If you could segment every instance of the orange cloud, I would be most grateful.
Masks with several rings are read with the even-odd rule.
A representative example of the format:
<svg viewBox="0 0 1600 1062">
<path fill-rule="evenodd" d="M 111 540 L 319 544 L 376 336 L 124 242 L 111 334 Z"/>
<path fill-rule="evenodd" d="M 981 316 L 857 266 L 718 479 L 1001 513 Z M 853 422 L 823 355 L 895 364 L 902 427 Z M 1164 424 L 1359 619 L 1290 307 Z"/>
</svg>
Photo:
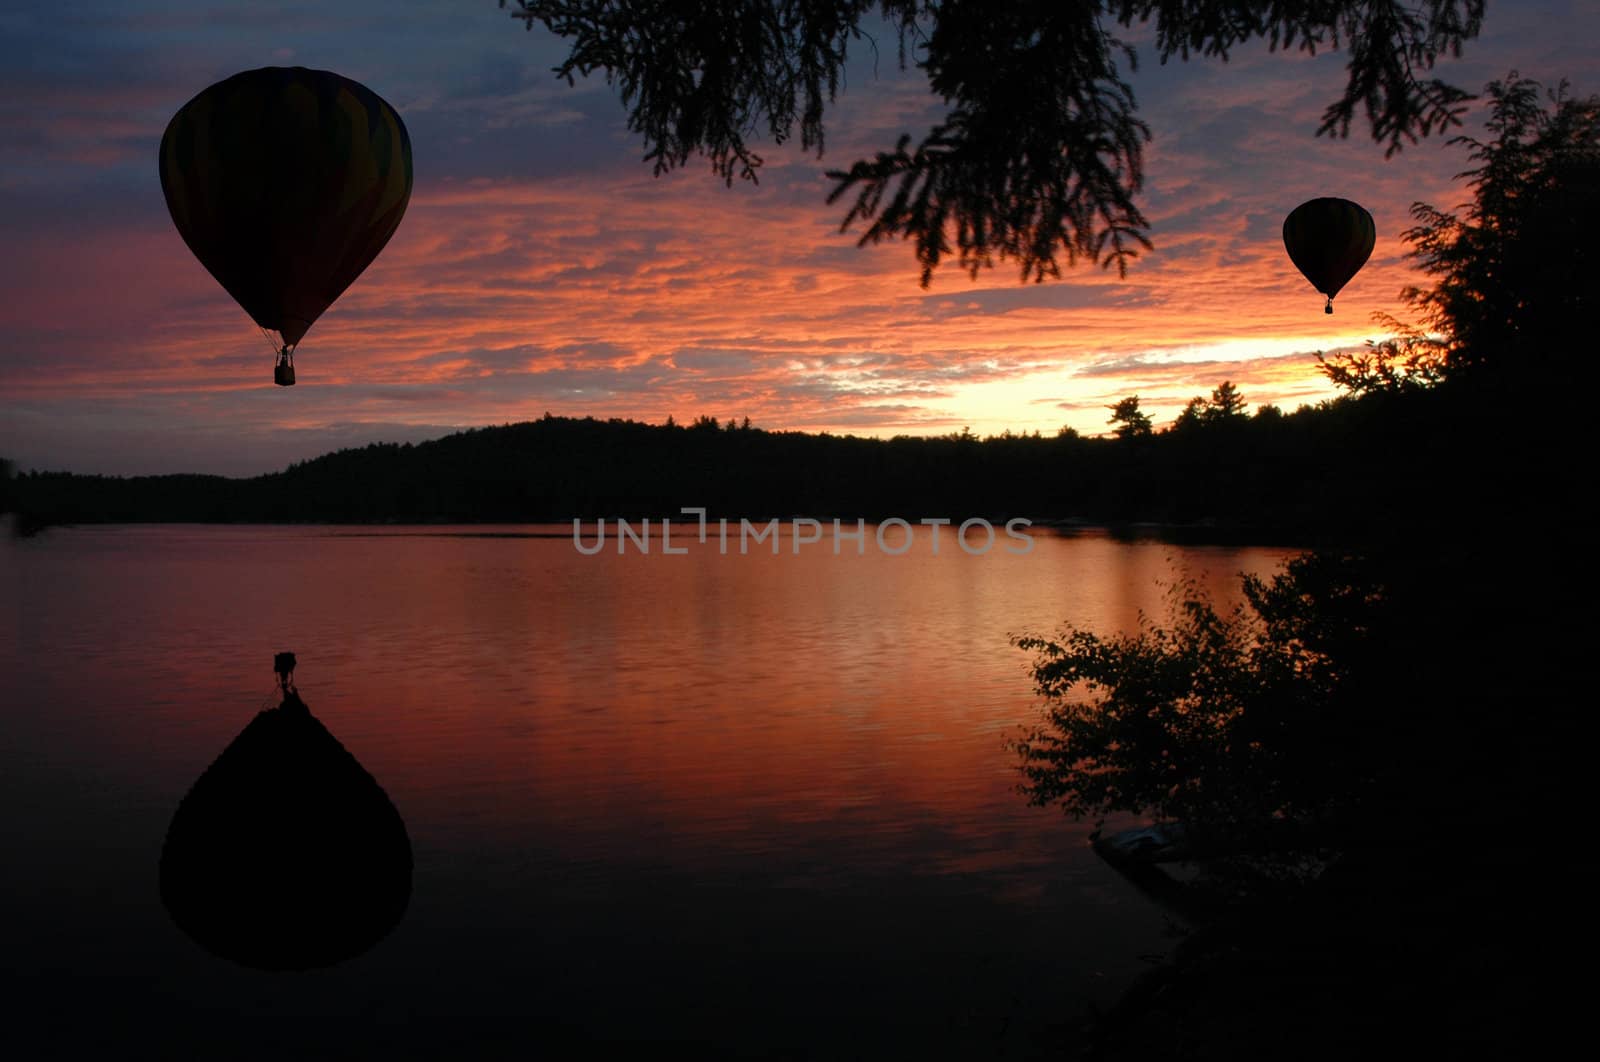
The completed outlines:
<svg viewBox="0 0 1600 1062">
<path fill-rule="evenodd" d="M 656 180 L 639 164 L 543 178 L 437 178 L 421 156 L 414 200 L 390 247 L 308 334 L 298 356 L 301 385 L 287 394 L 271 388 L 269 346 L 169 228 L 152 174 L 135 211 L 84 206 L 81 224 L 18 235 L 4 269 L 9 294 L 0 319 L 16 351 L 0 368 L 0 403 L 35 417 L 136 418 L 141 410 L 290 433 L 356 426 L 466 426 L 554 414 L 638 417 L 747 416 L 762 427 L 883 433 L 1107 428 L 1105 405 L 1136 392 L 1159 420 L 1228 378 L 1253 402 L 1293 406 L 1332 395 L 1312 356 L 1377 338 L 1374 313 L 1404 315 L 1399 290 L 1426 281 L 1403 256 L 1412 201 L 1451 208 L 1468 196 L 1454 176 L 1465 155 L 1430 141 L 1387 160 L 1370 140 L 1314 138 L 1320 111 L 1343 88 L 1342 56 L 1269 55 L 1263 48 L 1223 64 L 1194 63 L 1141 75 L 1157 88 L 1141 98 L 1153 130 L 1143 199 L 1156 249 L 1133 264 L 1127 279 L 1087 266 L 1045 285 L 1020 285 L 1010 264 L 971 279 L 947 267 L 923 290 L 908 246 L 860 247 L 837 227 L 844 205 L 826 206 L 826 170 L 925 129 L 939 114 L 916 76 L 874 84 L 842 101 L 824 162 L 791 150 L 770 150 L 761 185 L 725 188 L 698 165 Z M 1380 238 L 1372 260 L 1339 297 L 1333 317 L 1282 251 L 1280 221 L 1297 203 L 1322 194 L 1355 199 L 1373 212 Z M 581 115 L 557 93 L 528 89 L 515 101 L 521 136 L 538 135 L 556 153 Z M 120 143 L 140 127 L 114 115 L 105 129 Z M 94 140 L 74 119 L 59 131 L 73 146 Z M 441 101 L 418 100 L 419 114 L 465 104 Z"/>
</svg>

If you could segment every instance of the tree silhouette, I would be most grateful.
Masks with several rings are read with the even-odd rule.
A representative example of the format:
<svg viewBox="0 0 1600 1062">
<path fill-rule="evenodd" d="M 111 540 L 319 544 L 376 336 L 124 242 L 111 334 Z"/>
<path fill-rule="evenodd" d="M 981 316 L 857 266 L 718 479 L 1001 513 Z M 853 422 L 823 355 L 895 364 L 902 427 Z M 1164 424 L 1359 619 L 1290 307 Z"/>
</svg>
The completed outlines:
<svg viewBox="0 0 1600 1062">
<path fill-rule="evenodd" d="M 1386 314 L 1376 312 L 1374 319 L 1396 334 L 1394 338 L 1378 342 L 1368 340 L 1364 352 L 1342 351 L 1330 357 L 1319 351 L 1316 355 L 1320 369 L 1330 381 L 1353 396 L 1381 393 L 1399 393 L 1430 387 L 1444 379 L 1447 344 L 1444 340 Z"/>
<path fill-rule="evenodd" d="M 1348 549 L 1300 556 L 1269 584 L 1245 580 L 1246 609 L 1224 614 L 1187 589 L 1168 624 L 1113 638 L 1073 629 L 1063 638 L 1018 641 L 1041 654 L 1033 672 L 1049 704 L 1044 725 L 1018 743 L 1032 798 L 1082 813 L 1151 809 L 1172 816 L 1273 819 L 1294 810 L 1346 832 L 1339 845 L 1355 851 L 1396 826 L 1396 809 L 1428 822 L 1436 852 L 1446 852 L 1490 821 L 1511 823 L 1534 791 L 1550 794 L 1582 774 L 1556 769 L 1575 742 L 1567 716 L 1584 672 L 1592 587 L 1584 585 L 1589 485 L 1569 462 L 1593 448 L 1588 425 L 1555 409 L 1547 388 L 1582 389 L 1600 220 L 1600 98 L 1570 99 L 1564 82 L 1540 106 L 1540 85 L 1513 74 L 1489 85 L 1489 139 L 1454 138 L 1472 149 L 1474 201 L 1460 218 L 1417 203 L 1418 226 L 1406 234 L 1435 286 L 1406 291 L 1436 332 L 1414 329 L 1366 354 L 1324 360 L 1324 372 L 1357 394 L 1306 415 L 1249 418 L 1231 382 L 1188 404 L 1178 427 L 1237 422 L 1240 431 L 1204 431 L 1169 441 L 1199 459 L 1185 473 L 1220 464 L 1246 474 L 1273 466 L 1232 461 L 1257 438 L 1279 445 L 1298 436 L 1297 420 L 1320 431 L 1300 453 L 1329 449 L 1335 464 L 1321 466 L 1321 487 L 1341 494 L 1318 518 L 1358 507 L 1374 517 Z M 1256 488 L 1272 489 L 1316 467 L 1292 455 Z M 1515 431 L 1498 423 L 1525 396 Z M 1504 725 L 1503 707 L 1516 703 L 1518 728 Z"/>
<path fill-rule="evenodd" d="M 1252 40 L 1310 53 L 1344 44 L 1349 56 L 1344 94 L 1325 109 L 1317 134 L 1347 136 L 1357 108 L 1363 107 L 1373 136 L 1393 155 L 1404 143 L 1455 124 L 1468 93 L 1420 74 L 1480 32 L 1484 0 L 1288 0 L 1095 0 L 1081 4 L 1040 0 L 676 0 L 620 4 L 602 0 L 517 0 L 513 17 L 572 41 L 557 75 L 570 82 L 599 70 L 617 87 L 658 175 L 701 153 L 723 180 L 756 179 L 763 160 L 748 141 L 761 131 L 782 145 L 798 125 L 803 149 L 824 151 L 824 113 L 834 100 L 851 43 L 874 40 L 861 24 L 876 11 L 898 36 L 899 62 L 922 69 L 950 110 L 916 145 L 904 134 L 892 149 L 827 174 L 835 183 L 828 202 L 855 196 L 840 228 L 862 223 L 861 245 L 897 238 L 913 241 L 924 287 L 951 254 L 971 276 L 1000 259 L 1018 262 L 1023 280 L 1043 281 L 1082 259 L 1120 270 L 1149 244 L 1147 220 L 1135 202 L 1143 181 L 1143 144 L 1150 136 L 1123 71 L 1136 69 L 1137 54 L 1111 30 L 1154 21 L 1158 58 L 1227 57 L 1231 48 Z"/>
<path fill-rule="evenodd" d="M 1269 579 L 1243 578 L 1244 606 L 1220 612 L 1193 582 L 1173 586 L 1173 612 L 1165 625 L 1143 620 L 1138 631 L 1107 636 L 1068 626 L 1056 638 L 1015 637 L 1012 644 L 1036 654 L 1033 672 L 1037 691 L 1049 703 L 1043 725 L 1029 729 L 1014 742 L 1030 803 L 1059 805 L 1073 817 L 1099 817 L 1120 811 L 1147 813 L 1218 833 L 1253 833 L 1277 819 L 1319 814 L 1348 801 L 1368 780 L 1370 765 L 1349 760 L 1384 753 L 1350 740 L 1371 711 L 1346 701 L 1367 691 L 1353 680 L 1384 618 L 1381 594 L 1363 563 L 1341 554 L 1305 554 Z"/>
<path fill-rule="evenodd" d="M 1380 314 L 1375 317 L 1399 336 L 1359 352 L 1319 358 L 1324 375 L 1352 394 L 1414 390 L 1452 377 L 1521 375 L 1582 362 L 1597 301 L 1592 278 L 1600 272 L 1600 202 L 1593 194 L 1600 181 L 1600 97 L 1570 98 L 1566 80 L 1546 94 L 1550 107 L 1540 106 L 1540 84 L 1512 71 L 1505 80 L 1489 82 L 1484 91 L 1490 102 L 1487 140 L 1457 135 L 1449 144 L 1469 146 L 1476 166 L 1456 176 L 1468 178 L 1475 197 L 1462 216 L 1417 201 L 1410 211 L 1417 224 L 1402 234 L 1421 269 L 1436 279 L 1431 287 L 1408 286 L 1400 294 L 1423 318 L 1422 328 Z"/>
<path fill-rule="evenodd" d="M 1571 98 L 1566 80 L 1547 94 L 1552 109 L 1539 106 L 1540 84 L 1511 72 L 1505 81 L 1490 82 L 1485 91 L 1491 102 L 1487 141 L 1460 135 L 1450 142 L 1470 146 L 1475 167 L 1457 176 L 1470 178 L 1476 199 L 1462 218 L 1418 202 L 1411 211 L 1418 224 L 1404 234 L 1421 268 L 1438 279 L 1431 289 L 1407 288 L 1402 295 L 1425 314 L 1428 324 L 1452 337 L 1445 365 L 1457 373 L 1497 364 L 1526 372 L 1533 364 L 1569 359 L 1582 345 L 1577 330 L 1590 328 L 1597 303 L 1593 278 L 1600 273 L 1600 203 L 1593 193 L 1600 184 L 1600 97 Z"/>
<path fill-rule="evenodd" d="M 1207 415 L 1207 401 L 1201 397 L 1195 397 L 1188 402 L 1175 420 L 1171 427 L 1171 431 L 1187 433 L 1201 427 L 1206 423 Z"/>
<path fill-rule="evenodd" d="M 1248 419 L 1245 411 L 1246 403 L 1231 381 L 1225 381 L 1211 393 L 1210 399 L 1198 396 L 1190 400 L 1171 426 L 1171 432 L 1188 433 L 1200 428 L 1227 423 L 1237 423 Z"/>
<path fill-rule="evenodd" d="M 1206 412 L 1206 419 L 1212 424 L 1245 418 L 1246 403 L 1231 381 L 1225 381 L 1213 391 Z"/>
<path fill-rule="evenodd" d="M 1118 424 L 1114 434 L 1120 439 L 1126 439 L 1151 436 L 1153 428 L 1150 418 L 1139 409 L 1139 399 L 1137 395 L 1124 398 L 1112 406 L 1108 407 L 1112 415 L 1107 423 Z"/>
</svg>

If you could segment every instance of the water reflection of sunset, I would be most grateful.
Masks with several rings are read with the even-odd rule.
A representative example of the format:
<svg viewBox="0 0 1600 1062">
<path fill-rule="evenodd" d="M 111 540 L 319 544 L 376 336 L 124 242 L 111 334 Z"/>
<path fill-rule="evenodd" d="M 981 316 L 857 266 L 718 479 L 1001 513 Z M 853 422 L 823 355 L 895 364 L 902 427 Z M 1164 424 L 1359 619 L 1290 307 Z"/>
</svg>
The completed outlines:
<svg viewBox="0 0 1600 1062">
<path fill-rule="evenodd" d="M 936 832 L 951 866 L 981 866 L 996 848 L 1041 845 L 1036 812 L 1019 806 L 1003 739 L 1036 712 L 1022 653 L 1007 646 L 1007 633 L 1052 630 L 1063 620 L 1131 630 L 1142 612 L 1160 618 L 1175 559 L 1222 596 L 1233 593 L 1235 569 L 1269 567 L 1277 550 L 1211 550 L 1052 536 L 1039 528 L 1031 555 L 930 553 L 925 539 L 906 557 L 834 555 L 828 550 L 723 556 L 687 538 L 688 555 L 580 556 L 556 528 L 554 537 L 502 538 L 352 534 L 316 535 L 317 568 L 286 553 L 277 566 L 283 587 L 318 586 L 318 598 L 343 615 L 337 626 L 267 584 L 231 589 L 258 602 L 232 636 L 239 644 L 293 637 L 302 659 L 301 686 L 319 716 L 384 783 L 417 830 L 435 822 L 445 846 L 576 843 L 590 856 L 651 851 L 711 860 L 756 858 L 825 838 L 843 864 L 876 867 L 901 861 L 908 819 Z M 230 607 L 230 589 L 196 587 L 167 614 L 200 622 Z M 200 754 L 238 720 L 209 711 L 181 724 Z M 216 684 L 230 682 L 219 646 Z M 214 703 L 196 688 L 184 703 Z M 995 834 L 996 817 L 1016 831 Z"/>
<path fill-rule="evenodd" d="M 905 818 L 928 823 L 967 861 L 1000 845 L 1040 845 L 1036 812 L 1020 806 L 1004 739 L 1037 712 L 1023 655 L 1006 637 L 1074 622 L 1121 630 L 1166 613 L 1162 582 L 1187 569 L 1224 601 L 1236 593 L 1236 570 L 1266 571 L 1282 552 L 1120 543 L 1098 536 L 1059 538 L 1037 527 L 1031 554 L 931 552 L 926 537 L 906 556 L 809 551 L 723 555 L 686 537 L 687 555 L 578 555 L 564 527 L 538 538 L 233 529 L 150 537 L 144 564 L 118 577 L 124 586 L 168 586 L 173 598 L 153 613 L 137 591 L 113 610 L 137 641 L 83 628 L 71 636 L 48 606 L 14 636 L 20 652 L 74 644 L 83 668 L 32 677 L 65 703 L 93 706 L 115 699 L 100 683 L 183 653 L 182 684 L 152 692 L 162 763 L 207 763 L 262 700 L 248 683 L 248 661 L 288 640 L 300 656 L 299 684 L 314 712 L 386 786 L 414 828 L 453 848 L 539 837 L 622 852 L 665 846 L 703 858 L 757 856 L 821 831 L 845 862 L 875 865 L 900 859 Z M 22 726 L 73 725 L 90 742 L 122 747 L 126 720 L 92 711 Z M 24 595 L 58 577 L 48 565 L 19 574 Z M 268 563 L 238 569 L 228 558 L 266 547 Z M 110 530 L 74 533 L 89 558 Z M 176 583 L 172 573 L 198 565 L 215 577 Z M 995 819 L 1014 823 L 1015 834 L 994 835 Z"/>
</svg>

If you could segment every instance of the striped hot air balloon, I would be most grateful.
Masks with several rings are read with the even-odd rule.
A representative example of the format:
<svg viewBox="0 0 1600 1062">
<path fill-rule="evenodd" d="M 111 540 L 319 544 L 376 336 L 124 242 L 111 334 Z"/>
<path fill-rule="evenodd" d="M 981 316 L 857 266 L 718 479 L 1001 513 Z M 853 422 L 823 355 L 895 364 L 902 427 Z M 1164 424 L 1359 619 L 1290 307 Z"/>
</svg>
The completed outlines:
<svg viewBox="0 0 1600 1062">
<path fill-rule="evenodd" d="M 1372 216 L 1358 204 L 1341 198 L 1317 198 L 1301 204 L 1290 213 L 1283 223 L 1284 244 L 1293 263 L 1318 291 L 1327 296 L 1325 313 L 1332 314 L 1332 299 L 1366 263 L 1375 245 L 1375 226 Z"/>
<path fill-rule="evenodd" d="M 314 322 L 375 259 L 401 222 L 414 180 L 409 136 L 396 110 L 367 87 L 335 73 L 307 69 L 270 67 L 240 73 L 208 87 L 183 106 L 170 121 L 160 147 L 160 180 L 174 224 L 191 251 L 262 329 L 276 335 L 276 383 L 293 384 L 293 350 Z"/>
</svg>

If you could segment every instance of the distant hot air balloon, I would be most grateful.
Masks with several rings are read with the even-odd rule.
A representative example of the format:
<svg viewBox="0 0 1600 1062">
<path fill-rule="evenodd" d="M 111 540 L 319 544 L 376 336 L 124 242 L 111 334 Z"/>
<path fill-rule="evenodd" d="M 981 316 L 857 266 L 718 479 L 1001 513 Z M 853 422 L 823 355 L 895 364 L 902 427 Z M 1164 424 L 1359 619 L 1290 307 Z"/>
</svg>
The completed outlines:
<svg viewBox="0 0 1600 1062">
<path fill-rule="evenodd" d="M 371 90 L 336 73 L 299 68 L 268 67 L 236 74 L 203 90 L 173 115 L 159 149 L 161 183 L 174 224 L 191 251 L 264 331 L 277 333 L 275 383 L 293 385 L 293 350 L 312 324 L 374 260 L 401 222 L 413 183 L 410 138 L 397 112 Z"/>
<path fill-rule="evenodd" d="M 1291 260 L 1316 289 L 1328 297 L 1324 313 L 1333 313 L 1332 299 L 1354 276 L 1369 258 L 1375 243 L 1375 226 L 1371 215 L 1358 204 L 1341 198 L 1317 198 L 1301 204 L 1288 215 L 1283 226 L 1283 239 Z"/>
</svg>

